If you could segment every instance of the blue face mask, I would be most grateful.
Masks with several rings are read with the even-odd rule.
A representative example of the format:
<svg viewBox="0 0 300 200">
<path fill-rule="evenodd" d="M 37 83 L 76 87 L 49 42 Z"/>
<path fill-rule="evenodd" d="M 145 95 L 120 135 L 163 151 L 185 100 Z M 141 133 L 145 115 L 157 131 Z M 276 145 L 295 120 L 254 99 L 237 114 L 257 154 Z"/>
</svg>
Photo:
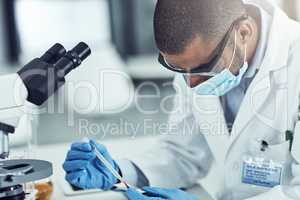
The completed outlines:
<svg viewBox="0 0 300 200">
<path fill-rule="evenodd" d="M 231 73 L 229 69 L 224 70 L 219 74 L 191 89 L 197 94 L 200 95 L 207 95 L 222 96 L 224 95 L 231 90 L 239 85 L 243 76 L 247 70 L 248 68 L 248 64 L 249 63 L 245 62 L 243 67 L 239 70 L 239 75 L 235 76 L 235 75 Z"/>
<path fill-rule="evenodd" d="M 236 50 L 236 32 L 235 34 L 235 46 L 232 59 L 229 68 L 224 69 L 222 72 L 193 88 L 191 89 L 198 95 L 205 95 L 222 96 L 224 95 L 231 90 L 236 87 L 240 84 L 242 78 L 246 72 L 248 68 L 248 64 L 246 60 L 246 52 L 247 48 L 245 46 L 245 51 L 244 64 L 240 69 L 239 73 L 237 76 L 233 74 L 230 70 L 230 68 L 232 65 Z"/>
</svg>

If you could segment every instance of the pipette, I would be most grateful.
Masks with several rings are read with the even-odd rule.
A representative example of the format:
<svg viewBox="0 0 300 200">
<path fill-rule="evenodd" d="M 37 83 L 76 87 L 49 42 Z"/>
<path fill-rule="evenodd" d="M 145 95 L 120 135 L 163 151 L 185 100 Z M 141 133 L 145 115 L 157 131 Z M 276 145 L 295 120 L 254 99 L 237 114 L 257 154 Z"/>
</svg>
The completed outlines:
<svg viewBox="0 0 300 200">
<path fill-rule="evenodd" d="M 132 188 L 141 193 L 143 193 L 144 192 L 140 189 L 127 183 L 123 178 L 113 167 L 105 158 L 98 150 L 94 145 L 90 143 L 90 139 L 86 138 L 84 138 L 83 141 L 92 145 L 94 151 L 96 156 L 104 165 L 112 174 L 113 176 L 127 187 L 127 189 Z"/>
</svg>

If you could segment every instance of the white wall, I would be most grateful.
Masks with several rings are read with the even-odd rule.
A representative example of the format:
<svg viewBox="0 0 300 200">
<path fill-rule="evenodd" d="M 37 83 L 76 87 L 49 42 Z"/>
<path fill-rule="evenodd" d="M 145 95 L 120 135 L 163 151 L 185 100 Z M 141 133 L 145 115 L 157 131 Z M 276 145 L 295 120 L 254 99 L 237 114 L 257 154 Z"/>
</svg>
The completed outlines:
<svg viewBox="0 0 300 200">
<path fill-rule="evenodd" d="M 21 34 L 21 43 L 24 54 L 35 54 L 45 50 L 56 42 L 60 42 L 68 48 L 73 47 L 78 41 L 84 41 L 94 48 L 94 46 L 99 45 L 110 40 L 110 26 L 108 5 L 106 0 L 55 0 L 57 1 L 49 0 L 18 0 L 16 8 L 17 14 L 18 27 Z"/>
</svg>

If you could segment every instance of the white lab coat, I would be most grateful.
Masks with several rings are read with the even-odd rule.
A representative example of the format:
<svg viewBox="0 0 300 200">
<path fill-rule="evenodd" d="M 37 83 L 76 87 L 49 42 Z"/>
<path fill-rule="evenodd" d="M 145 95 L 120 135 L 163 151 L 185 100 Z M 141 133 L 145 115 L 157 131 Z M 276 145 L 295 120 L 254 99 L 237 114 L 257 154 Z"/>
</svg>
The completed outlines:
<svg viewBox="0 0 300 200">
<path fill-rule="evenodd" d="M 265 200 L 274 199 L 278 200 L 289 199 L 300 199 L 300 146 L 293 146 L 293 150 L 289 152 L 289 143 L 285 139 L 285 130 L 294 130 L 299 103 L 300 85 L 300 25 L 290 19 L 276 6 L 264 0 L 252 0 L 247 2 L 256 4 L 265 9 L 272 17 L 272 21 L 265 58 L 256 76 L 249 87 L 239 111 L 230 134 L 226 126 L 220 99 L 212 96 L 195 96 L 185 83 L 180 75 L 175 78 L 174 85 L 177 92 L 174 111 L 170 116 L 170 124 L 174 125 L 152 151 L 131 160 L 142 170 L 149 180 L 151 185 L 163 187 L 187 187 L 201 179 L 200 183 L 217 199 L 244 200 Z M 270 146 L 267 154 L 268 158 L 286 162 L 283 174 L 282 184 L 273 188 L 257 187 L 241 183 L 241 165 L 243 156 L 248 152 L 256 151 L 255 141 L 266 140 Z M 300 143 L 300 133 L 295 133 L 294 137 L 295 143 Z"/>
</svg>

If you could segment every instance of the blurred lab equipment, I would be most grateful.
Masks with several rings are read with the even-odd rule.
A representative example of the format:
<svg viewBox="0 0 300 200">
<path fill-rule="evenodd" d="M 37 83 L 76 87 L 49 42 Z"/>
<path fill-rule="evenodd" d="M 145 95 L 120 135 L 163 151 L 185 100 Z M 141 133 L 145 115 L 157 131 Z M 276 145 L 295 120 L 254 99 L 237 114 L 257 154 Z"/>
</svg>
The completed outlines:
<svg viewBox="0 0 300 200">
<path fill-rule="evenodd" d="M 114 0 L 110 0 L 109 5 L 111 21 L 111 28 L 112 40 L 121 56 L 126 59 L 131 57 L 136 56 L 151 54 L 156 54 L 158 50 L 155 45 L 154 39 L 153 26 L 153 15 L 156 1 L 152 0 L 145 1 L 135 0 L 128 0 L 124 1 Z"/>
<path fill-rule="evenodd" d="M 42 183 L 37 183 L 35 186 L 36 191 L 37 189 L 36 200 L 51 200 L 51 199 L 53 192 L 53 184 L 50 180 L 50 182 Z"/>
<path fill-rule="evenodd" d="M 17 62 L 19 58 L 19 54 L 21 53 L 20 42 L 16 24 L 15 15 L 15 6 L 14 1 L 10 0 L 4 0 L 0 2 L 0 45 L 1 43 L 0 50 L 0 63 L 15 63 Z"/>
<path fill-rule="evenodd" d="M 22 184 L 46 178 L 52 175 L 52 163 L 42 160 L 20 159 L 9 160 L 9 135 L 14 133 L 21 117 L 25 114 L 24 106 L 26 101 L 36 106 L 40 106 L 62 86 L 65 84 L 65 78 L 71 71 L 77 67 L 91 54 L 91 50 L 87 44 L 81 42 L 71 50 L 67 52 L 62 45 L 57 43 L 53 46 L 43 55 L 39 58 L 35 58 L 16 73 L 12 74 L 4 75 L 0 78 L 0 90 L 3 95 L 0 101 L 0 158 L 7 160 L 0 161 L 0 199 L 25 199 L 26 196 Z"/>
<path fill-rule="evenodd" d="M 149 0 L 145 1 L 135 0 L 128 0 L 124 1 L 114 0 L 109 0 L 110 19 L 112 41 L 118 52 L 125 61 L 130 75 L 135 79 L 142 80 L 151 78 L 152 79 L 160 79 L 173 78 L 174 74 L 165 69 L 161 68 L 160 66 L 156 61 L 156 55 L 158 51 L 155 44 L 153 26 L 153 17 L 156 0 Z"/>
</svg>

